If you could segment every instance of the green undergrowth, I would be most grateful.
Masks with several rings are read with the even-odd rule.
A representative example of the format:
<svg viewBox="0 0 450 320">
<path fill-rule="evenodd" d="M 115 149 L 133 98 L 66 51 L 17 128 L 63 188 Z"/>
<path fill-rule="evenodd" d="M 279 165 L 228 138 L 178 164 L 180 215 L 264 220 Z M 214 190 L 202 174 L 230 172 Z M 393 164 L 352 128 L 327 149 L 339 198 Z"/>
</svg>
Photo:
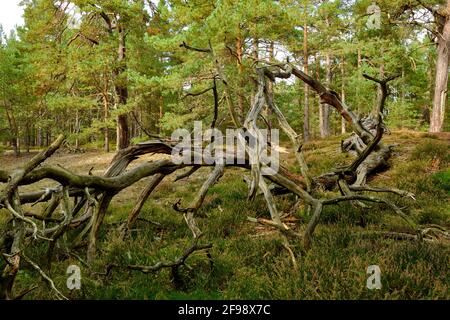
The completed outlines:
<svg viewBox="0 0 450 320">
<path fill-rule="evenodd" d="M 172 183 L 174 177 L 169 177 L 158 187 L 142 209 L 141 218 L 136 224 L 129 237 L 123 240 L 119 237 L 118 226 L 125 219 L 133 205 L 132 201 L 111 207 L 100 235 L 98 258 L 89 268 L 73 256 L 65 256 L 63 247 L 57 249 L 59 260 L 53 263 L 51 273 L 57 287 L 71 298 L 108 299 L 450 299 L 450 249 L 447 243 L 423 243 L 382 238 L 378 236 L 362 236 L 369 231 L 410 231 L 409 227 L 385 205 L 369 204 L 370 208 L 361 209 L 348 202 L 326 207 L 309 251 L 304 251 L 300 242 L 291 241 L 291 245 L 297 259 L 298 270 L 294 269 L 289 255 L 283 245 L 283 239 L 272 228 L 260 226 L 248 221 L 247 217 L 271 217 L 261 195 L 252 202 L 247 201 L 247 187 L 242 175 L 249 174 L 241 169 L 229 169 L 217 184 L 211 188 L 200 211 L 206 217 L 198 218 L 199 227 L 204 233 L 200 243 L 211 243 L 212 265 L 204 250 L 194 253 L 179 271 L 179 278 L 175 280 L 169 268 L 155 273 L 146 274 L 136 271 L 114 269 L 107 275 L 100 275 L 109 264 L 131 265 L 151 265 L 161 260 L 174 261 L 192 242 L 191 232 L 184 223 L 183 216 L 172 209 L 172 205 L 180 199 L 186 207 L 192 199 L 210 170 L 205 167 L 184 181 Z M 390 170 L 379 174 L 368 183 L 372 185 L 394 187 L 407 190 L 415 194 L 416 201 L 389 194 L 376 195 L 390 200 L 405 211 L 413 220 L 423 225 L 438 224 L 450 228 L 450 195 L 449 143 L 433 137 L 406 138 L 402 136 L 390 136 L 387 142 L 406 142 L 405 146 L 400 145 L 390 161 Z M 305 145 L 306 158 L 313 173 L 317 174 L 341 163 L 348 163 L 352 158 L 339 152 L 339 138 L 332 142 L 316 141 Z M 302 233 L 311 216 L 303 206 L 294 207 L 295 197 L 290 195 L 276 197 L 277 209 L 296 222 L 295 230 Z M 15 291 L 19 292 L 33 286 L 40 276 L 26 263 L 17 276 Z M 81 267 L 82 289 L 70 292 L 66 287 L 66 269 L 72 263 Z M 381 270 L 382 289 L 370 290 L 365 286 L 368 276 L 366 272 L 368 265 L 378 265 Z M 48 299 L 54 297 L 46 285 L 38 281 L 39 287 L 27 295 L 27 299 Z M 28 254 L 38 262 L 45 255 L 45 248 L 41 247 Z M 84 261 L 84 250 L 78 250 L 78 255 Z M 291 168 L 298 170 L 294 162 L 290 161 Z"/>
</svg>

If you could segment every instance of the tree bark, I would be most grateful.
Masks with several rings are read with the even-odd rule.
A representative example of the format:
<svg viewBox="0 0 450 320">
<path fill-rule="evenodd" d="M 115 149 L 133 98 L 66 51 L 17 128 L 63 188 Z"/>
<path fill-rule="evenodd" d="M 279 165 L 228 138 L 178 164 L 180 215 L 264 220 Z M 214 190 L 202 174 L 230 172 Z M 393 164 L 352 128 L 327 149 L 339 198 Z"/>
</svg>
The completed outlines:
<svg viewBox="0 0 450 320">
<path fill-rule="evenodd" d="M 382 92 L 380 88 L 378 88 L 377 91 L 377 95 L 375 103 L 373 109 L 372 113 L 376 118 L 377 114 L 376 114 L 378 106 L 382 97 Z M 384 62 L 381 62 L 379 69 L 379 78 L 382 79 L 384 78 L 385 72 L 385 66 Z M 382 56 L 384 55 L 384 51 L 382 48 L 381 51 L 380 55 Z"/>
<path fill-rule="evenodd" d="M 152 177 L 147 185 L 142 191 L 138 199 L 138 200 L 130 213 L 127 219 L 126 226 L 126 231 L 129 231 L 132 227 L 133 225 L 136 221 L 143 206 L 153 190 L 154 190 L 163 179 L 165 175 L 160 173 L 156 174 Z"/>
<path fill-rule="evenodd" d="M 344 104 L 345 104 L 345 83 L 344 79 L 345 75 L 345 58 L 346 57 L 342 56 L 341 69 L 341 99 Z M 345 134 L 346 132 L 346 122 L 344 118 L 342 116 L 341 119 L 341 134 Z"/>
<path fill-rule="evenodd" d="M 110 151 L 109 144 L 109 129 L 107 123 L 109 116 L 109 102 L 107 97 L 107 93 L 105 94 L 103 94 L 104 114 L 104 126 L 105 124 L 104 131 L 104 148 L 105 152 L 109 152 Z"/>
<path fill-rule="evenodd" d="M 268 142 L 270 143 L 271 132 L 272 128 L 272 122 L 271 120 L 272 110 L 271 108 L 267 108 L 265 114 L 266 112 L 266 115 L 267 127 L 269 131 L 268 138 Z M 268 56 L 268 62 L 273 61 L 274 57 L 274 42 L 270 40 L 268 51 L 269 55 Z M 272 81 L 267 82 L 267 88 L 268 94 L 273 101 L 274 98 L 274 87 Z"/>
<path fill-rule="evenodd" d="M 30 125 L 29 121 L 26 121 L 25 128 L 25 144 L 26 152 L 28 153 L 30 152 L 31 138 L 31 134 Z"/>
<path fill-rule="evenodd" d="M 79 111 L 80 110 L 76 109 L 75 118 L 75 125 L 74 132 L 76 136 L 75 139 L 75 149 L 78 150 L 79 148 L 79 138 L 78 138 L 80 131 L 80 126 Z"/>
<path fill-rule="evenodd" d="M 161 128 L 162 124 L 162 120 L 164 113 L 164 99 L 161 91 L 161 95 L 159 99 L 159 118 L 158 129 L 158 133 L 161 134 L 162 132 Z"/>
<path fill-rule="evenodd" d="M 321 138 L 323 138 L 328 137 L 330 134 L 329 117 L 329 111 L 330 113 L 329 106 L 326 104 L 322 103 L 320 104 L 319 113 L 320 134 Z M 327 52 L 325 56 L 326 70 L 326 80 L 325 82 L 327 87 L 329 87 L 331 83 L 331 58 L 329 52 Z"/>
<path fill-rule="evenodd" d="M 437 38 L 438 45 L 437 52 L 435 87 L 432 112 L 430 124 L 430 132 L 441 132 L 443 129 L 445 114 L 445 109 L 447 100 L 448 80 L 448 70 L 450 54 L 449 55 L 450 47 L 450 0 L 447 1 L 446 14 L 442 16 L 438 15 L 434 15 L 438 19 L 439 29 L 439 34 Z"/>
<path fill-rule="evenodd" d="M 362 58 L 361 48 L 358 48 L 357 53 L 357 62 L 358 76 L 358 80 L 360 81 L 362 80 L 361 76 Z M 357 111 L 359 115 L 361 112 L 361 108 L 362 104 L 360 100 L 359 95 L 357 95 Z"/>
<path fill-rule="evenodd" d="M 116 80 L 115 83 L 115 88 L 118 99 L 118 105 L 126 105 L 128 97 L 128 88 L 126 83 L 126 79 L 123 79 L 126 68 L 125 60 L 126 56 L 125 37 L 125 31 L 121 25 L 119 28 L 118 34 L 119 38 L 118 59 L 119 67 L 115 71 Z M 117 150 L 123 149 L 129 146 L 130 142 L 130 135 L 129 131 L 128 118 L 127 114 L 119 114 L 117 118 Z"/>
<path fill-rule="evenodd" d="M 6 114 L 10 128 L 10 129 L 12 136 L 10 142 L 11 140 L 11 145 L 13 149 L 14 153 L 16 157 L 20 156 L 20 148 L 18 142 L 19 136 L 19 132 L 17 124 L 13 113 L 10 106 L 9 107 L 8 102 L 5 105 Z"/>
<path fill-rule="evenodd" d="M 43 145 L 43 131 L 41 127 L 38 127 L 37 129 L 37 133 L 36 144 L 38 147 L 42 147 Z"/>
<path fill-rule="evenodd" d="M 310 130 L 309 107 L 309 88 L 308 84 L 304 83 L 304 111 L 303 134 L 303 138 L 304 142 L 309 141 L 310 137 Z M 303 65 L 303 69 L 306 74 L 308 74 L 308 58 L 309 60 L 308 51 L 308 32 L 307 25 L 305 22 L 303 33 L 304 36 L 303 41 L 303 52 L 304 58 Z"/>
</svg>

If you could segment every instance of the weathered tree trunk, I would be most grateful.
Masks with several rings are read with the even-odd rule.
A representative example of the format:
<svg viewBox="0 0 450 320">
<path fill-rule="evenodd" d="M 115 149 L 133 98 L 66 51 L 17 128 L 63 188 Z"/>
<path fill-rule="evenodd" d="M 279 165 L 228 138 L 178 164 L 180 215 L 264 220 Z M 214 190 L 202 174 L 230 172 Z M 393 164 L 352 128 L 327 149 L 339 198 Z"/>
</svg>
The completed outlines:
<svg viewBox="0 0 450 320">
<path fill-rule="evenodd" d="M 437 44 L 438 42 L 437 55 L 436 70 L 435 87 L 432 112 L 430 124 L 430 132 L 441 132 L 443 129 L 445 114 L 445 109 L 447 100 L 448 80 L 448 70 L 450 55 L 450 0 L 448 0 L 446 10 L 447 12 L 442 15 L 434 15 L 438 22 L 439 27 L 438 30 Z"/>
<path fill-rule="evenodd" d="M 96 242 L 97 244 L 99 230 L 105 216 L 110 203 L 114 195 L 109 193 L 104 193 L 101 197 L 97 210 L 94 213 L 92 217 L 92 225 L 90 231 L 87 252 L 87 259 L 88 263 L 91 263 L 95 257 L 97 252 L 96 247 Z"/>
<path fill-rule="evenodd" d="M 309 106 L 309 86 L 304 82 L 304 110 L 303 114 L 304 118 L 303 127 L 303 138 L 304 142 L 309 141 L 310 137 L 310 129 Z M 303 54 L 304 58 L 303 65 L 303 69 L 306 74 L 308 74 L 308 58 L 309 60 L 308 51 L 308 32 L 307 25 L 305 22 L 303 33 L 304 36 L 303 41 Z"/>
<path fill-rule="evenodd" d="M 129 215 L 126 222 L 125 231 L 129 231 L 133 225 L 136 221 L 143 206 L 153 190 L 154 190 L 163 179 L 165 175 L 160 173 L 159 174 L 155 174 L 150 180 L 146 187 L 144 188 L 139 196 L 138 200 Z"/>
<path fill-rule="evenodd" d="M 13 287 L 16 276 L 19 270 L 21 258 L 20 253 L 23 240 L 25 233 L 24 235 L 23 221 L 16 221 L 15 235 L 14 235 L 12 244 L 9 252 L 11 257 L 7 259 L 8 263 L 0 275 L 0 300 L 10 300 L 14 299 L 12 292 Z M 13 208 L 20 210 L 15 204 L 11 204 L 15 207 Z"/>
</svg>

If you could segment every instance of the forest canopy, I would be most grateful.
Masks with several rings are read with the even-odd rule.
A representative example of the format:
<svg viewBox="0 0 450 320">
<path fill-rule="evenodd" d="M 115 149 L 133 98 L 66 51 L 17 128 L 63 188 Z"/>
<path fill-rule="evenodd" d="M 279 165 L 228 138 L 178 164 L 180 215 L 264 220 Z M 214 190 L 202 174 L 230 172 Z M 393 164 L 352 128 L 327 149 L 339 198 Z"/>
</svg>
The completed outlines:
<svg viewBox="0 0 450 320">
<path fill-rule="evenodd" d="M 448 26 L 448 5 L 443 1 L 414 1 L 410 0 L 378 1 L 380 25 L 370 29 L 369 1 L 95 1 L 72 1 L 30 0 L 23 2 L 25 24 L 9 34 L 1 33 L 0 51 L 1 95 L 0 142 L 17 147 L 17 151 L 48 145 L 61 132 L 69 133 L 69 143 L 76 149 L 82 145 L 109 149 L 113 146 L 119 148 L 147 139 L 149 135 L 167 135 L 176 128 L 192 126 L 192 120 L 200 118 L 209 123 L 212 118 L 212 94 L 192 95 L 211 87 L 211 74 L 215 63 L 206 56 L 180 46 L 183 42 L 195 48 L 211 48 L 224 68 L 236 112 L 242 119 L 250 108 L 251 96 L 255 94 L 254 66 L 265 62 L 288 61 L 304 69 L 336 92 L 361 115 L 370 113 L 376 106 L 380 93 L 375 84 L 362 79 L 364 73 L 380 76 L 398 74 L 398 78 L 391 83 L 392 93 L 386 107 L 387 122 L 391 129 L 402 128 L 434 132 L 449 130 L 445 107 L 448 103 Z M 297 131 L 302 132 L 306 139 L 339 134 L 346 130 L 338 114 L 320 106 L 319 100 L 300 81 L 291 78 L 276 84 L 275 91 L 279 106 Z M 222 128 L 233 124 L 229 116 L 218 120 Z M 223 84 L 217 83 L 221 93 Z M 218 108 L 225 108 L 222 100 Z"/>
</svg>

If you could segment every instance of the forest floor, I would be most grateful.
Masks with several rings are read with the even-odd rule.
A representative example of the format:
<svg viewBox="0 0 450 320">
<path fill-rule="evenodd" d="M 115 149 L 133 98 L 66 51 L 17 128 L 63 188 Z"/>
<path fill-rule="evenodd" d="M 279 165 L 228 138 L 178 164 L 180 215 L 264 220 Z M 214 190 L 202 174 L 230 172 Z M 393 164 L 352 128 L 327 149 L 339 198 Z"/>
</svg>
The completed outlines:
<svg viewBox="0 0 450 320">
<path fill-rule="evenodd" d="M 408 226 L 385 206 L 371 205 L 369 209 L 357 208 L 348 203 L 326 207 L 319 225 L 314 235 L 311 249 L 305 253 L 300 243 L 291 245 L 297 258 L 298 270 L 293 269 L 290 256 L 284 248 L 282 239 L 276 230 L 249 222 L 246 217 L 270 217 L 263 198 L 259 197 L 251 203 L 247 201 L 247 187 L 243 179 L 244 169 L 228 169 L 218 183 L 211 188 L 201 209 L 208 217 L 197 219 L 203 233 L 202 243 L 212 243 L 212 267 L 204 252 L 197 252 L 187 259 L 186 267 L 180 269 L 181 281 L 172 282 L 170 268 L 148 274 L 137 271 L 121 271 L 113 269 L 107 276 L 101 274 L 108 264 L 128 264 L 150 265 L 160 260 L 173 261 L 190 245 L 191 234 L 181 215 L 171 208 L 181 198 L 184 205 L 192 200 L 210 169 L 204 167 L 189 178 L 173 183 L 176 174 L 166 177 L 147 201 L 141 213 L 142 220 L 138 222 L 130 237 L 123 240 L 118 236 L 118 227 L 126 218 L 146 183 L 145 179 L 124 190 L 115 197 L 101 232 L 98 258 L 90 267 L 83 263 L 85 249 L 76 253 L 80 259 L 73 257 L 64 259 L 64 247 L 59 248 L 61 260 L 52 265 L 51 275 L 57 287 L 73 299 L 338 299 L 450 299 L 450 244 L 445 242 L 425 243 L 388 239 L 377 236 L 365 237 L 366 231 L 408 231 Z M 376 186 L 389 186 L 410 191 L 416 195 L 416 201 L 391 195 L 381 195 L 402 207 L 419 224 L 440 224 L 450 230 L 450 133 L 435 134 L 400 131 L 384 137 L 383 142 L 399 144 L 390 161 L 390 169 L 375 176 L 368 184 Z M 313 175 L 325 172 L 336 166 L 350 161 L 351 157 L 340 152 L 340 136 L 329 139 L 312 141 L 304 145 L 305 156 Z M 97 151 L 90 151 L 79 154 L 57 153 L 46 162 L 60 165 L 78 173 L 102 174 L 115 154 Z M 276 198 L 278 208 L 286 224 L 302 233 L 310 217 L 303 206 L 295 206 L 295 196 L 285 195 Z M 39 287 L 27 295 L 27 299 L 53 299 L 52 293 L 34 270 L 26 267 L 19 271 L 15 290 L 19 292 L 38 283 Z M 70 292 L 66 287 L 66 268 L 72 264 L 79 265 L 82 273 L 82 289 Z M 381 270 L 382 290 L 369 290 L 366 286 L 368 265 L 378 265 Z M 9 154 L 0 154 L 0 168 L 5 169 L 16 168 L 31 158 L 32 154 L 24 154 L 18 159 Z M 280 153 L 293 171 L 299 173 L 292 153 Z M 45 246 L 29 254 L 37 260 L 45 254 Z M 33 189 L 53 185 L 52 181 L 40 181 Z M 132 164 L 155 158 L 148 155 Z M 30 190 L 30 185 L 21 190 Z"/>
</svg>

